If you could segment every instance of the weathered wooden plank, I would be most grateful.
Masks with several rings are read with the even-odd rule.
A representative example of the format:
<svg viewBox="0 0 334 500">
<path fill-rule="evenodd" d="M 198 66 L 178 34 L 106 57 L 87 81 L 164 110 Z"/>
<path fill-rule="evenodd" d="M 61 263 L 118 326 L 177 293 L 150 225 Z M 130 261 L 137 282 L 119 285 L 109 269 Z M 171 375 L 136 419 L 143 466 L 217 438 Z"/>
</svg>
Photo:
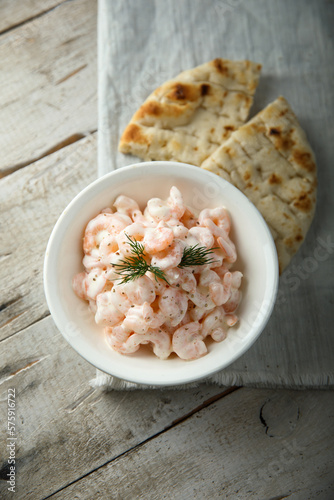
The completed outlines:
<svg viewBox="0 0 334 500">
<path fill-rule="evenodd" d="M 6 401 L 8 388 L 16 388 L 16 457 L 17 487 L 15 499 L 38 500 L 58 490 L 158 433 L 212 397 L 221 393 L 223 389 L 216 386 L 202 385 L 198 388 L 186 391 L 172 390 L 145 391 L 145 398 L 141 391 L 103 393 L 90 387 L 89 380 L 95 375 L 95 369 L 82 359 L 66 342 L 55 327 L 52 318 L 48 317 L 14 336 L 0 343 L 0 423 L 1 460 L 0 465 L 0 498 L 11 498 L 7 491 L 6 474 L 7 469 L 6 438 L 7 405 Z"/>
<path fill-rule="evenodd" d="M 1 208 L 0 221 L 1 231 L 0 254 L 0 341 L 48 314 L 48 310 L 44 296 L 42 278 L 44 254 L 47 242 L 54 224 L 62 211 L 72 198 L 96 176 L 96 133 L 0 180 L 0 190 Z"/>
<path fill-rule="evenodd" d="M 96 69 L 96 0 L 74 0 L 62 4 L 56 9 L 0 37 L 1 84 L 0 107 L 0 173 L 11 171 L 38 159 L 65 144 L 69 144 L 89 132 L 97 129 Z"/>
<path fill-rule="evenodd" d="M 275 391 L 244 389 L 237 391 L 194 414 L 191 418 L 110 463 L 51 497 L 55 500 L 99 498 L 99 500 L 131 500 L 135 499 L 156 500 L 166 499 L 173 500 L 230 498 L 234 500 L 255 499 L 297 499 L 316 498 L 327 500 L 334 497 L 333 469 L 334 465 L 333 447 L 334 443 L 333 428 L 334 399 L 332 392 Z"/>
<path fill-rule="evenodd" d="M 35 17 L 48 12 L 49 10 L 62 3 L 67 0 L 26 0 L 23 2 L 19 0 L 2 0 L 0 4 L 0 34 L 6 30 L 16 28 L 14 27 Z"/>
</svg>

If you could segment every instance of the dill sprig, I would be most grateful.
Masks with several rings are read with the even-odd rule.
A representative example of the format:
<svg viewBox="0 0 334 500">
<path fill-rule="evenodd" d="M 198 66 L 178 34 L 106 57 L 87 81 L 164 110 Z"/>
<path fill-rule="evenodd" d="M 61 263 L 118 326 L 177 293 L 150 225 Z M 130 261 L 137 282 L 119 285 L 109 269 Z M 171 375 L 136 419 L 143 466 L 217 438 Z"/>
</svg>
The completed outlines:
<svg viewBox="0 0 334 500">
<path fill-rule="evenodd" d="M 125 234 L 131 249 L 131 255 L 119 261 L 119 263 L 112 264 L 115 269 L 116 267 L 116 272 L 122 279 L 119 284 L 127 283 L 135 280 L 145 275 L 148 270 L 153 274 L 156 280 L 159 279 L 163 280 L 168 284 L 169 284 L 163 270 L 158 267 L 148 264 L 145 258 L 145 252 L 144 245 L 136 240 L 131 238 L 126 232 Z M 214 259 L 210 256 L 216 248 L 208 249 L 197 244 L 196 245 L 188 247 L 184 249 L 182 259 L 178 266 L 180 268 L 197 266 L 214 263 Z"/>
<path fill-rule="evenodd" d="M 203 265 L 210 264 L 214 262 L 213 258 L 208 256 L 217 248 L 208 249 L 205 247 L 199 246 L 199 244 L 194 245 L 184 249 L 183 254 L 181 261 L 178 266 L 180 268 L 198 266 Z"/>
<path fill-rule="evenodd" d="M 158 277 L 168 283 L 163 270 L 155 266 L 149 265 L 145 259 L 145 254 L 144 245 L 136 240 L 131 238 L 127 233 L 125 233 L 133 255 L 128 256 L 124 259 L 120 260 L 119 263 L 113 264 L 113 267 L 116 268 L 117 272 L 122 278 L 119 284 L 127 283 L 135 280 L 144 275 L 149 271 L 153 273 L 157 281 Z"/>
<path fill-rule="evenodd" d="M 169 283 L 167 279 L 163 270 L 156 266 L 152 266 L 150 265 L 148 269 L 148 271 L 152 272 L 154 274 L 156 282 L 158 278 L 164 280 L 169 286 Z"/>
</svg>

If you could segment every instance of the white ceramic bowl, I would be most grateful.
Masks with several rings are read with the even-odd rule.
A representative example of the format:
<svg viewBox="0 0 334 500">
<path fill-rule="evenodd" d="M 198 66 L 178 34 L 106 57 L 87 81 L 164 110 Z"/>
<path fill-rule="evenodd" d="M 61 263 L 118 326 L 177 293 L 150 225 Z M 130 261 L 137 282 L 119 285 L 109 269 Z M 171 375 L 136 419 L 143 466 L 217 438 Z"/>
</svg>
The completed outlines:
<svg viewBox="0 0 334 500">
<path fill-rule="evenodd" d="M 261 215 L 252 203 L 234 186 L 213 174 L 194 166 L 172 162 L 147 162 L 133 165 L 119 169 L 95 181 L 77 195 L 64 211 L 55 226 L 49 240 L 46 252 L 44 270 L 44 286 L 49 309 L 59 330 L 74 349 L 92 365 L 109 374 L 132 382 L 160 386 L 181 384 L 201 379 L 225 368 L 244 353 L 256 340 L 267 323 L 274 305 L 278 283 L 278 264 L 275 246 L 269 230 Z M 170 188 L 174 185 L 180 189 L 187 205 L 198 210 L 208 207 L 225 206 L 229 212 L 232 222 L 231 236 L 236 245 L 238 256 L 234 269 L 242 271 L 244 275 L 242 287 L 243 297 L 238 310 L 239 324 L 229 330 L 227 339 L 222 342 L 210 344 L 208 354 L 198 360 L 184 361 L 176 357 L 165 360 L 158 359 L 148 349 L 142 348 L 136 353 L 128 356 L 114 352 L 108 344 L 103 333 L 103 328 L 95 324 L 93 315 L 88 309 L 87 304 L 75 295 L 70 284 L 74 274 L 82 271 L 82 238 L 85 225 L 104 208 L 111 205 L 118 195 L 124 194 L 135 199 L 142 208 L 151 197 L 167 198 Z"/>
</svg>

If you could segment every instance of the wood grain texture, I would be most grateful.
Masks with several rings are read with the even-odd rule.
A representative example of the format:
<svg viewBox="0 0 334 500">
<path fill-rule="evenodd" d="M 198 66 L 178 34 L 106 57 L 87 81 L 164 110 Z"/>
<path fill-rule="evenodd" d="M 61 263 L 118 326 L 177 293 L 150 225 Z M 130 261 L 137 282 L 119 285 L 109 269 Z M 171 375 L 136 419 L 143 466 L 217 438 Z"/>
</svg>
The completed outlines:
<svg viewBox="0 0 334 500">
<path fill-rule="evenodd" d="M 23 2 L 19 0 L 1 0 L 0 32 L 1 33 L 10 29 L 13 29 L 22 23 L 27 22 L 38 16 L 48 13 L 51 9 L 67 0 L 26 0 Z"/>
<path fill-rule="evenodd" d="M 334 413 L 334 400 L 332 392 L 307 392 L 255 390 L 244 388 L 206 407 L 175 427 L 127 453 L 53 496 L 54 500 L 64 500 L 96 498 L 100 500 L 130 500 L 134 499 L 157 500 L 165 498 L 171 500 L 204 499 L 277 499 L 288 498 L 301 500 L 315 498 L 326 500 L 333 498 L 334 486 L 332 472 L 334 465 L 332 421 Z"/>
<path fill-rule="evenodd" d="M 0 115 L 0 145 L 2 153 L 0 160 L 0 174 L 10 172 L 84 136 L 89 131 L 97 130 L 96 69 L 96 0 L 74 0 L 62 4 L 45 15 L 1 36 L 0 43 L 1 76 Z"/>
<path fill-rule="evenodd" d="M 95 178 L 96 166 L 96 134 L 93 134 L 29 166 L 0 180 L 1 213 L 0 218 L 1 232 L 0 249 L 0 340 L 10 336 L 49 313 L 44 296 L 42 277 L 45 248 L 53 227 L 61 212 L 76 194 Z"/>
<path fill-rule="evenodd" d="M 141 391 L 103 393 L 90 387 L 89 382 L 96 370 L 79 356 L 66 342 L 56 328 L 50 316 L 1 343 L 0 348 L 6 354 L 0 356 L 0 422 L 6 422 L 6 402 L 8 388 L 16 388 L 17 482 L 16 499 L 37 500 L 45 497 L 119 456 L 162 431 L 209 399 L 222 393 L 222 388 L 204 385 L 186 392 L 169 390 L 147 391 L 144 398 Z M 5 448 L 7 434 L 5 425 L 1 425 L 0 432 L 1 454 L 0 459 L 0 499 L 9 498 L 5 480 L 7 458 Z"/>
</svg>

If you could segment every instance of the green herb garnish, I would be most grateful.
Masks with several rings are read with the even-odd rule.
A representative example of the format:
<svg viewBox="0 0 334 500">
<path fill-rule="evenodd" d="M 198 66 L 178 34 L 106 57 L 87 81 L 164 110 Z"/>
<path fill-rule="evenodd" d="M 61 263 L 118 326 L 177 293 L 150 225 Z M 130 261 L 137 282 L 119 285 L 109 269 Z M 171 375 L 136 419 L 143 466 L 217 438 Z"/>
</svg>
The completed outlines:
<svg viewBox="0 0 334 500">
<path fill-rule="evenodd" d="M 206 247 L 202 247 L 198 244 L 185 248 L 183 254 L 180 264 L 178 266 L 179 268 L 190 267 L 201 265 L 210 264 L 214 262 L 213 258 L 208 256 L 217 248 L 207 249 Z"/>
<path fill-rule="evenodd" d="M 119 263 L 113 265 L 117 272 L 123 279 L 118 284 L 122 284 L 130 282 L 146 274 L 147 271 L 153 272 L 156 280 L 159 278 L 163 280 L 168 284 L 164 271 L 158 267 L 148 264 L 145 258 L 145 254 L 144 245 L 132 238 L 126 233 L 125 234 L 131 248 L 131 255 L 119 261 Z M 214 263 L 214 259 L 210 256 L 216 248 L 208 249 L 197 244 L 195 245 L 184 249 L 182 259 L 178 266 L 180 268 L 197 266 Z"/>
<path fill-rule="evenodd" d="M 164 273 L 160 268 L 151 265 L 146 262 L 145 257 L 144 245 L 134 239 L 134 240 L 126 233 L 125 233 L 132 251 L 132 255 L 129 256 L 124 259 L 120 260 L 120 262 L 112 265 L 116 269 L 118 274 L 122 277 L 122 281 L 118 284 L 122 284 L 130 282 L 144 275 L 148 270 L 154 274 L 156 280 L 159 278 L 167 282 L 168 283 Z"/>
</svg>

